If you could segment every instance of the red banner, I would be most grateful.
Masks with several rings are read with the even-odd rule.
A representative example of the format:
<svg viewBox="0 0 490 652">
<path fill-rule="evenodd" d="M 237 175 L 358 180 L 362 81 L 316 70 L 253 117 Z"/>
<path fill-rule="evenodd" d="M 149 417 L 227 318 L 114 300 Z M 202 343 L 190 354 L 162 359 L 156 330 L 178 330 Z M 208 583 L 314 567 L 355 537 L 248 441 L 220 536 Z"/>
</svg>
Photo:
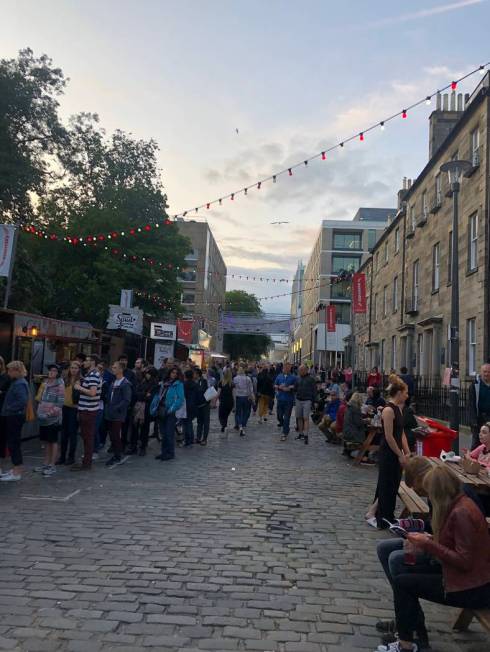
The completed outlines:
<svg viewBox="0 0 490 652">
<path fill-rule="evenodd" d="M 192 333 L 193 321 L 189 320 L 177 319 L 177 339 L 185 344 L 192 344 Z"/>
<path fill-rule="evenodd" d="M 327 332 L 336 332 L 336 306 L 333 304 L 329 304 L 326 309 L 326 318 Z"/>
<path fill-rule="evenodd" d="M 366 285 L 366 277 L 364 273 L 354 273 L 352 281 L 352 289 L 353 311 L 354 314 L 361 314 L 367 312 Z"/>
</svg>

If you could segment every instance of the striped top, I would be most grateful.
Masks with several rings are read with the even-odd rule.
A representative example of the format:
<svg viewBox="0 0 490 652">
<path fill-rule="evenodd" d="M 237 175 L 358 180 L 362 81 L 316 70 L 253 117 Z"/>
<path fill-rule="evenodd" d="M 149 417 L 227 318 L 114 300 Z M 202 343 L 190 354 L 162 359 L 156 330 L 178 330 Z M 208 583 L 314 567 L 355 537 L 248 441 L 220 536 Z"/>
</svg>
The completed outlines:
<svg viewBox="0 0 490 652">
<path fill-rule="evenodd" d="M 80 393 L 80 396 L 78 406 L 79 411 L 86 411 L 95 412 L 99 410 L 99 405 L 101 398 L 102 380 L 100 375 L 95 368 L 80 380 L 80 384 L 83 389 L 89 389 L 93 387 L 97 388 L 95 396 L 90 396 Z"/>
</svg>

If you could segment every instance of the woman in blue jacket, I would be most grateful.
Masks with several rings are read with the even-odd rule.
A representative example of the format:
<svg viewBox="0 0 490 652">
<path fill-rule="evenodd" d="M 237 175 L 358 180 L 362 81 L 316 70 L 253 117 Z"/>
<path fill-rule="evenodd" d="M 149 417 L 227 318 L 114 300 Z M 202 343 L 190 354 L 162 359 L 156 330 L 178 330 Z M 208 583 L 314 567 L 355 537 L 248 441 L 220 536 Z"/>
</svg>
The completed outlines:
<svg viewBox="0 0 490 652">
<path fill-rule="evenodd" d="M 175 458 L 175 444 L 176 412 L 184 405 L 184 388 L 181 371 L 176 367 L 171 368 L 166 381 L 163 383 L 160 394 L 160 399 L 158 413 L 159 429 L 162 437 L 161 450 L 161 454 L 155 458 L 164 461 Z"/>
</svg>

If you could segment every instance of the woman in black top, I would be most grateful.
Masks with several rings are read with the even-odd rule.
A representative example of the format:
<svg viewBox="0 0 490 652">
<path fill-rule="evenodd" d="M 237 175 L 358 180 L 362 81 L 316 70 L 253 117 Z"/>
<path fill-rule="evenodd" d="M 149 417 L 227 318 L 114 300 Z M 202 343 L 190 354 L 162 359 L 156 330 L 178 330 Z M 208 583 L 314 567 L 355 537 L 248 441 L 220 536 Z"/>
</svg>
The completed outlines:
<svg viewBox="0 0 490 652">
<path fill-rule="evenodd" d="M 224 372 L 222 381 L 218 384 L 219 404 L 218 414 L 221 427 L 221 432 L 224 433 L 228 425 L 228 419 L 234 405 L 233 390 L 232 377 L 232 373 L 230 369 L 228 369 Z"/>
<path fill-rule="evenodd" d="M 393 522 L 397 496 L 403 469 L 410 455 L 410 451 L 404 429 L 404 424 L 402 411 L 408 396 L 408 389 L 406 384 L 397 376 L 393 374 L 389 377 L 388 402 L 382 413 L 383 435 L 379 452 L 379 468 L 378 483 L 376 492 L 377 502 L 377 507 L 375 515 L 377 528 L 385 529 L 387 525 L 384 519 Z"/>
</svg>

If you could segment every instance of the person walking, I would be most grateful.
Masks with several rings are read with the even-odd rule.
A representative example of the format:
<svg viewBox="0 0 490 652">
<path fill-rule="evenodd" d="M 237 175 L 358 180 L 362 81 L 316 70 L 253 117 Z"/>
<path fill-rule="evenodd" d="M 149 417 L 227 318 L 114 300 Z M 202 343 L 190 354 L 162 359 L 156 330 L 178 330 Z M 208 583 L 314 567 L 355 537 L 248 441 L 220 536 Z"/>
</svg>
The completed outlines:
<svg viewBox="0 0 490 652">
<path fill-rule="evenodd" d="M 490 363 L 484 363 L 481 367 L 479 376 L 478 374 L 474 381 L 470 386 L 469 391 L 469 401 L 470 419 L 472 435 L 471 451 L 480 446 L 479 433 L 482 425 L 490 420 Z"/>
<path fill-rule="evenodd" d="M 183 383 L 181 379 L 181 373 L 178 367 L 174 366 L 169 372 L 167 379 L 163 384 L 160 394 L 158 413 L 159 425 L 161 436 L 161 454 L 155 458 L 162 461 L 170 460 L 175 458 L 175 432 L 177 420 L 176 413 L 183 405 L 185 400 Z"/>
<path fill-rule="evenodd" d="M 71 466 L 71 471 L 84 471 L 92 469 L 92 461 L 95 439 L 97 419 L 101 398 L 102 380 L 100 374 L 97 369 L 100 359 L 97 355 L 93 354 L 87 356 L 84 363 L 84 367 L 86 374 L 74 385 L 74 389 L 80 393 L 78 405 L 78 414 L 81 436 L 83 441 L 84 451 L 82 462 Z"/>
<path fill-rule="evenodd" d="M 64 402 L 62 410 L 61 440 L 60 455 L 56 463 L 58 465 L 71 465 L 75 463 L 75 458 L 77 445 L 78 429 L 78 410 L 79 392 L 74 389 L 74 385 L 80 381 L 80 366 L 77 360 L 73 360 L 64 375 Z"/>
<path fill-rule="evenodd" d="M 109 431 L 113 452 L 113 456 L 106 462 L 106 466 L 111 468 L 120 464 L 123 462 L 123 448 L 121 434 L 122 428 L 126 418 L 133 394 L 131 384 L 124 375 L 124 365 L 119 361 L 112 364 L 112 372 L 115 378 L 108 388 L 107 397 L 105 407 L 105 418 L 108 423 Z"/>
<path fill-rule="evenodd" d="M 263 368 L 259 373 L 257 377 L 258 412 L 259 422 L 266 421 L 269 410 L 270 399 L 274 397 L 274 387 L 268 368 Z"/>
<path fill-rule="evenodd" d="M 296 416 L 298 427 L 298 434 L 296 439 L 303 439 L 307 446 L 309 442 L 309 425 L 311 410 L 312 406 L 316 399 L 316 381 L 314 377 L 309 374 L 308 367 L 304 364 L 299 367 L 299 376 L 296 388 Z"/>
<path fill-rule="evenodd" d="M 292 367 L 290 363 L 285 363 L 282 372 L 276 377 L 275 386 L 277 401 L 277 413 L 278 425 L 282 430 L 281 441 L 286 441 L 290 431 L 290 422 L 292 411 L 295 401 L 295 397 L 294 393 L 297 385 L 297 376 L 292 373 Z"/>
<path fill-rule="evenodd" d="M 150 412 L 151 401 L 155 395 L 159 390 L 158 373 L 157 369 L 154 367 L 147 367 L 144 372 L 145 378 L 141 390 L 141 396 L 144 397 L 144 418 L 140 433 L 140 446 L 138 452 L 138 456 L 145 456 L 146 454 L 149 438 L 150 426 L 152 419 Z"/>
<path fill-rule="evenodd" d="M 252 405 L 255 401 L 252 377 L 245 374 L 245 368 L 241 365 L 238 369 L 237 375 L 234 377 L 233 382 L 236 410 L 236 419 L 239 433 L 242 438 L 246 433 L 245 431 L 250 414 Z"/>
<path fill-rule="evenodd" d="M 198 404 L 200 396 L 200 392 L 198 384 L 194 381 L 194 373 L 192 369 L 187 369 L 184 374 L 184 393 L 186 404 L 186 417 L 184 420 L 184 446 L 189 447 L 193 445 L 194 441 L 194 437 L 193 420 L 197 417 L 198 411 Z"/>
<path fill-rule="evenodd" d="M 233 379 L 231 369 L 227 368 L 223 373 L 223 377 L 218 386 L 219 403 L 218 414 L 222 433 L 226 432 L 228 425 L 228 419 L 234 405 L 233 390 Z"/>
<path fill-rule="evenodd" d="M 2 430 L 3 439 L 0 443 L 0 458 L 6 458 L 6 447 L 10 452 L 11 460 L 13 465 L 11 470 L 0 475 L 0 481 L 8 482 L 21 480 L 23 460 L 21 446 L 21 431 L 26 419 L 26 411 L 29 399 L 29 387 L 26 380 L 27 372 L 24 364 L 20 361 L 12 361 L 7 366 L 7 372 L 10 379 L 10 384 L 3 402 L 1 414 L 4 428 Z"/>
<path fill-rule="evenodd" d="M 38 402 L 37 414 L 39 425 L 39 435 L 40 441 L 45 443 L 45 455 L 44 464 L 41 469 L 43 477 L 50 477 L 56 473 L 56 464 L 58 453 L 58 441 L 62 423 L 63 408 L 65 400 L 65 387 L 64 382 L 60 376 L 60 370 L 57 364 L 51 364 L 47 366 L 48 372 L 48 377 L 40 386 L 36 398 Z"/>
<path fill-rule="evenodd" d="M 4 400 L 11 381 L 6 368 L 4 358 L 0 356 L 0 460 L 4 458 L 6 450 L 6 439 L 5 424 L 1 412 Z M 0 468 L 0 476 L 1 474 L 1 466 Z"/>
<path fill-rule="evenodd" d="M 197 404 L 197 420 L 196 443 L 202 445 L 206 445 L 210 426 L 210 411 L 211 409 L 210 402 L 205 399 L 205 394 L 210 385 L 207 377 L 205 378 L 201 369 L 197 368 L 195 372 L 196 383 L 198 387 Z"/>
</svg>

